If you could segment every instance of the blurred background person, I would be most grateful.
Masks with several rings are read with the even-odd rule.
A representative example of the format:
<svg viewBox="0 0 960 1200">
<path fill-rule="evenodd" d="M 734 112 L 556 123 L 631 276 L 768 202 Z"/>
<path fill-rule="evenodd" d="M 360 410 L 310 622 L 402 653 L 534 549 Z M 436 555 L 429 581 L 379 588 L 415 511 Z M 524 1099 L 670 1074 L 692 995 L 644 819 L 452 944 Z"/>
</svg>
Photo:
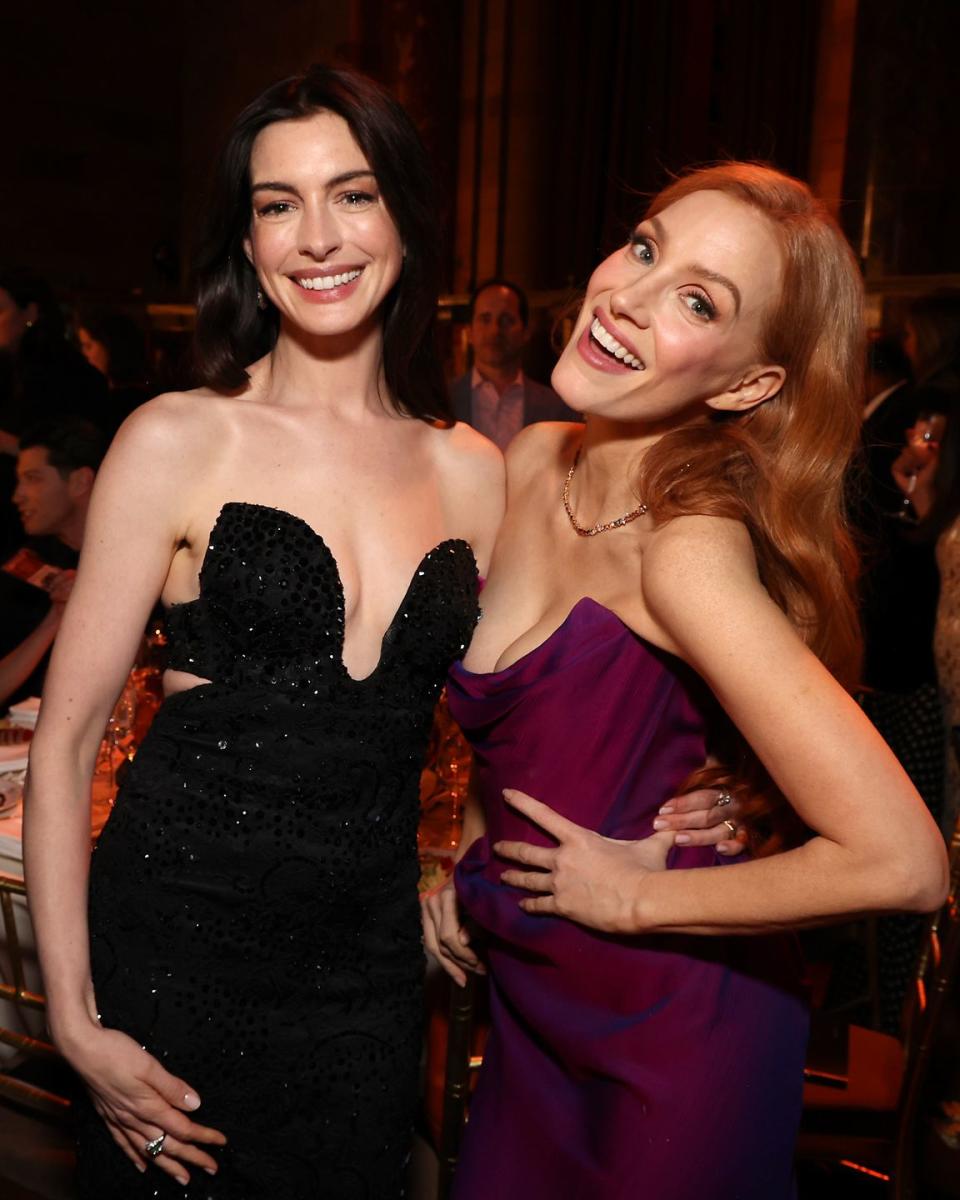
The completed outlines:
<svg viewBox="0 0 960 1200">
<path fill-rule="evenodd" d="M 14 484 L 14 460 L 17 455 L 20 435 L 32 424 L 51 417 L 74 416 L 88 420 L 103 431 L 108 424 L 106 411 L 107 389 L 105 377 L 88 363 L 65 338 L 65 322 L 50 286 L 28 270 L 0 265 L 0 554 L 5 555 L 17 546 L 23 533 L 10 499 Z"/>
<path fill-rule="evenodd" d="M 931 643 L 948 736 L 946 750 L 947 774 L 942 828 L 949 833 L 960 812 L 960 765 L 949 731 L 960 729 L 960 293 L 944 293 L 917 300 L 910 308 L 905 343 L 917 376 L 915 391 L 918 414 L 892 467 L 893 476 L 907 503 L 915 525 L 907 521 L 907 534 L 919 546 L 934 551 L 939 572 L 939 594 Z"/>
<path fill-rule="evenodd" d="M 150 386 L 146 339 L 137 322 L 128 314 L 103 308 L 86 307 L 78 310 L 74 318 L 74 328 L 78 346 L 86 361 L 107 379 L 106 415 L 111 436 L 127 416 L 137 407 L 156 393 Z"/>
<path fill-rule="evenodd" d="M 578 419 L 552 389 L 528 377 L 522 369 L 523 352 L 529 335 L 529 302 L 519 285 L 504 279 L 490 279 L 475 287 L 470 300 L 468 335 L 473 354 L 473 366 L 451 385 L 451 401 L 456 419 L 470 424 L 504 450 L 521 428 L 537 421 L 569 421 Z"/>
<path fill-rule="evenodd" d="M 16 464 L 17 482 L 13 498 L 25 532 L 18 550 L 4 561 L 0 575 L 0 707 L 41 693 L 50 652 L 71 587 L 83 540 L 91 491 L 107 442 L 95 425 L 78 418 L 52 418 L 23 432 Z"/>
</svg>

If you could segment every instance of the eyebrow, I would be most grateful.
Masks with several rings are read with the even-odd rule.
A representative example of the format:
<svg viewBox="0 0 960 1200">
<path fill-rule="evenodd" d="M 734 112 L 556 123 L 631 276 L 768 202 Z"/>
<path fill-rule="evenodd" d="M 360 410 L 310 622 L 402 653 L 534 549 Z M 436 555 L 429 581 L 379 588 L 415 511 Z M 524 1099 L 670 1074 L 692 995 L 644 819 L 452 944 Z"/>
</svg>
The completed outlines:
<svg viewBox="0 0 960 1200">
<path fill-rule="evenodd" d="M 328 180 L 324 186 L 331 188 L 360 178 L 369 177 L 375 179 L 375 173 L 368 169 L 360 169 L 344 172 Z M 281 181 L 263 181 L 251 185 L 251 194 L 261 191 L 284 191 L 299 195 L 298 189 L 295 185 Z"/>
<path fill-rule="evenodd" d="M 736 315 L 740 312 L 742 300 L 740 290 L 734 282 L 724 275 L 706 268 L 698 264 L 689 264 L 686 270 L 718 284 L 729 290 L 734 301 Z M 665 243 L 668 239 L 663 225 L 658 217 L 654 216 L 648 219 L 657 234 L 658 240 Z"/>
</svg>

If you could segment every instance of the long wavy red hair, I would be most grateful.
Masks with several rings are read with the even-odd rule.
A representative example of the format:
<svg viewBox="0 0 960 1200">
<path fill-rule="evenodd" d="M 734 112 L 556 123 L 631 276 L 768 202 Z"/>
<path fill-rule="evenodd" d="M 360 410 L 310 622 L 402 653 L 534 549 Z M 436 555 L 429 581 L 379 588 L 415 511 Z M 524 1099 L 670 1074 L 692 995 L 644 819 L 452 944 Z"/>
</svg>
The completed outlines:
<svg viewBox="0 0 960 1200">
<path fill-rule="evenodd" d="M 857 684 L 862 648 L 856 598 L 859 563 L 845 510 L 846 476 L 860 438 L 864 350 L 863 291 L 858 265 L 839 227 L 805 184 L 761 164 L 729 162 L 682 175 L 654 198 L 646 214 L 651 217 L 692 192 L 715 189 L 750 206 L 767 218 L 778 240 L 783 260 L 781 296 L 765 317 L 758 356 L 785 369 L 786 381 L 777 395 L 744 415 L 719 414 L 666 435 L 645 454 L 636 483 L 657 522 L 688 513 L 740 519 L 750 531 L 762 582 L 813 651 L 847 688 Z M 699 773 L 696 784 L 739 782 L 753 796 L 771 789 L 752 757 L 734 737 L 723 751 L 728 769 Z"/>
</svg>

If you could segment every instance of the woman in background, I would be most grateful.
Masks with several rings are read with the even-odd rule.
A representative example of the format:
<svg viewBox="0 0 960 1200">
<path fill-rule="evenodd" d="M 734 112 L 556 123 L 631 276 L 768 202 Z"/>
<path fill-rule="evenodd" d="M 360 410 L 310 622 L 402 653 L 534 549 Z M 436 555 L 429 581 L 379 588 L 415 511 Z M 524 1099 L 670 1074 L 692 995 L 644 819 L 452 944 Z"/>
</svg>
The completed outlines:
<svg viewBox="0 0 960 1200">
<path fill-rule="evenodd" d="M 946 727 L 946 783 L 941 827 L 948 839 L 960 812 L 960 768 L 951 731 L 960 728 L 960 293 L 943 293 L 917 299 L 910 307 L 907 317 L 905 347 L 914 367 L 917 422 L 907 432 L 907 444 L 893 465 L 893 477 L 905 496 L 906 513 L 916 518 L 916 526 L 905 531 L 917 543 L 935 544 L 940 583 L 933 643 L 933 650 Z"/>
</svg>

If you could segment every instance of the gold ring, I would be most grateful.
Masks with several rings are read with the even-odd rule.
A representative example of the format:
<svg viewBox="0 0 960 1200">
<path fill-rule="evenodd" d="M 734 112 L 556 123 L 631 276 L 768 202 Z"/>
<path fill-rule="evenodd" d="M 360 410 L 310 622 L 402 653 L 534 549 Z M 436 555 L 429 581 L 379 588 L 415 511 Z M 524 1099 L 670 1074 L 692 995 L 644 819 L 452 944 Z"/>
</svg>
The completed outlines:
<svg viewBox="0 0 960 1200">
<path fill-rule="evenodd" d="M 726 826 L 729 831 L 731 839 L 735 839 L 737 835 L 737 827 L 735 823 L 728 819 L 726 819 L 721 823 Z"/>
</svg>

